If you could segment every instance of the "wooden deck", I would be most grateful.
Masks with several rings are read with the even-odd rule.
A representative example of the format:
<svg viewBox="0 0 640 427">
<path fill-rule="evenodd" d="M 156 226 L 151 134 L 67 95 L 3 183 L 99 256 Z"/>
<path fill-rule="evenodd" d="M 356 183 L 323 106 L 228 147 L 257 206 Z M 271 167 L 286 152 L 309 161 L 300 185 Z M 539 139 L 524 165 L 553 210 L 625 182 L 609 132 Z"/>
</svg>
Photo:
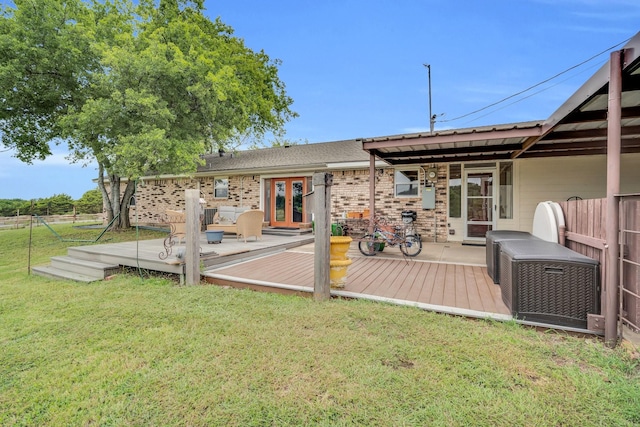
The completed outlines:
<svg viewBox="0 0 640 427">
<path fill-rule="evenodd" d="M 501 298 L 500 289 L 488 276 L 484 264 L 484 248 L 467 247 L 454 244 L 425 244 L 419 257 L 405 259 L 397 248 L 387 250 L 375 257 L 363 257 L 354 243 L 348 253 L 354 263 L 349 267 L 346 288 L 332 291 L 332 296 L 365 299 L 417 307 L 427 310 L 479 318 L 513 319 Z M 263 235 L 262 239 L 245 243 L 227 235 L 221 244 L 208 244 L 203 233 L 201 239 L 201 260 L 205 270 L 202 275 L 206 281 L 216 284 L 274 292 L 309 296 L 313 294 L 314 271 L 313 236 L 285 236 Z M 162 238 L 147 241 L 92 245 L 68 248 L 68 255 L 76 258 L 178 274 L 183 274 L 183 265 L 176 261 L 175 254 L 180 246 L 173 247 L 173 254 L 166 260 L 161 260 L 158 254 L 164 250 Z"/>
<path fill-rule="evenodd" d="M 484 266 L 376 257 L 352 256 L 353 264 L 349 267 L 346 287 L 342 290 L 332 290 L 332 295 L 353 298 L 361 298 L 415 306 L 434 311 L 480 318 L 511 319 L 510 312 L 502 301 L 499 287 L 490 279 Z M 284 252 L 205 272 L 205 279 L 214 284 L 278 292 L 312 295 L 314 283 L 314 255 L 309 252 L 286 251 Z"/>
</svg>

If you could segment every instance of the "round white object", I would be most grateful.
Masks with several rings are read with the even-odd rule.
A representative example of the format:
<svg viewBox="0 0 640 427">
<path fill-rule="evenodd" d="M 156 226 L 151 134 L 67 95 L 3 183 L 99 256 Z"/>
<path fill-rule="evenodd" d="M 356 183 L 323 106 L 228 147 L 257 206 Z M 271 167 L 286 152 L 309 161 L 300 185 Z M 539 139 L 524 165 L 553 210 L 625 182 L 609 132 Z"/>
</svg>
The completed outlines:
<svg viewBox="0 0 640 427">
<path fill-rule="evenodd" d="M 550 202 L 545 202 L 550 205 L 554 213 L 558 230 L 562 227 L 565 227 L 565 221 L 564 214 L 560 205 L 556 202 Z"/>
<path fill-rule="evenodd" d="M 532 231 L 532 235 L 546 241 L 558 243 L 558 228 L 554 211 L 549 202 L 542 202 L 537 205 L 534 215 Z"/>
</svg>

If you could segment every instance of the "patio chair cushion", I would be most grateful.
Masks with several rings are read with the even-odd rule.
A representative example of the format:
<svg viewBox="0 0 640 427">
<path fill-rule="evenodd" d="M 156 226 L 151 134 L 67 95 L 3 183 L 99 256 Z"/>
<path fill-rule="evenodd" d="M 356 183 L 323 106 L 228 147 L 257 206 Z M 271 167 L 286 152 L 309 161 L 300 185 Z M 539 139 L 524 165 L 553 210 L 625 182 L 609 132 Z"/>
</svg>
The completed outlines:
<svg viewBox="0 0 640 427">
<path fill-rule="evenodd" d="M 214 217 L 214 222 L 227 223 L 236 223 L 239 215 L 248 210 L 248 208 L 244 208 L 229 206 L 220 206 L 218 210 Z"/>
<path fill-rule="evenodd" d="M 262 231 L 264 216 L 264 212 L 261 210 L 246 210 L 238 214 L 237 219 L 235 223 L 227 222 L 222 222 L 207 225 L 207 230 L 221 230 L 227 233 L 236 233 L 238 239 L 242 236 L 246 242 L 247 237 L 255 236 L 257 240 L 262 237 Z"/>
</svg>

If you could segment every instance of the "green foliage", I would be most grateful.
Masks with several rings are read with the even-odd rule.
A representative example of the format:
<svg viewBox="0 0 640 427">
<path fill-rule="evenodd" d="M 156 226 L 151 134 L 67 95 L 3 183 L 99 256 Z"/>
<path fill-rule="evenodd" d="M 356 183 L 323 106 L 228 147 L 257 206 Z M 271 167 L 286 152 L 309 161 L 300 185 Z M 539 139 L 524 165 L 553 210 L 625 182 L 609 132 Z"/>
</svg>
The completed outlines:
<svg viewBox="0 0 640 427">
<path fill-rule="evenodd" d="M 58 120 L 65 115 L 69 107 L 85 98 L 84 92 L 91 73 L 96 70 L 97 62 L 90 46 L 90 35 L 81 23 L 88 16 L 87 4 L 79 0 L 40 0 L 36 2 L 29 0 L 14 0 L 15 8 L 2 4 L 0 20 L 0 83 L 0 130 L 3 145 L 15 149 L 16 157 L 29 163 L 35 158 L 42 159 L 51 153 L 49 145 L 62 135 Z"/>
<path fill-rule="evenodd" d="M 76 209 L 77 214 L 90 214 L 101 213 L 103 210 L 102 196 L 99 189 L 94 189 L 86 192 L 75 202 Z"/>
<path fill-rule="evenodd" d="M 21 199 L 0 199 L 0 216 L 12 216 L 17 215 L 18 210 L 22 208 L 26 202 Z M 24 212 L 27 213 L 29 212 Z"/>
<path fill-rule="evenodd" d="M 69 195 L 63 194 L 59 194 L 48 198 L 35 200 L 33 211 L 34 214 L 43 215 L 51 215 L 68 214 L 73 213 L 74 200 Z"/>
<path fill-rule="evenodd" d="M 219 20 L 212 21 L 203 15 L 203 1 L 174 0 L 150 1 L 109 0 L 92 2 L 76 0 L 15 0 L 15 8 L 3 5 L 0 20 L 0 94 L 0 131 L 3 145 L 14 149 L 21 160 L 28 161 L 50 154 L 49 143 L 68 143 L 73 161 L 86 162 L 95 160 L 114 186 L 119 186 L 121 178 L 127 178 L 129 186 L 121 197 L 116 189 L 104 203 L 112 216 L 124 209 L 134 181 L 141 176 L 166 173 L 187 174 L 196 172 L 201 156 L 213 146 L 220 147 L 239 135 L 281 134 L 286 121 L 297 115 L 289 109 L 292 102 L 278 76 L 279 62 L 246 47 L 241 39 L 233 36 L 233 30 Z M 120 221 L 128 221 L 126 210 Z"/>
<path fill-rule="evenodd" d="M 122 274 L 112 280 L 86 285 L 31 276 L 26 273 L 28 230 L 0 230 L 0 296 L 0 425 L 127 425 L 298 426 L 303 425 L 450 426 L 632 426 L 640 424 L 640 373 L 637 359 L 622 348 L 607 349 L 598 337 L 573 336 L 562 332 L 542 332 L 510 323 L 474 320 L 381 303 L 336 299 L 321 303 L 305 298 L 208 286 L 178 286 L 166 279 L 146 279 Z M 33 265 L 46 262 L 50 256 L 64 254 L 68 245 L 56 241 L 43 226 L 33 229 Z M 68 225 L 54 226 L 61 235 L 87 239 L 96 231 L 76 229 Z M 131 231 L 107 234 L 112 241 L 133 240 L 137 235 Z M 145 238 L 159 237 L 145 231 Z"/>
<path fill-rule="evenodd" d="M 55 195 L 51 197 L 32 200 L 12 199 L 0 199 L 0 216 L 16 216 L 18 212 L 22 215 L 28 215 L 32 213 L 40 215 L 58 215 L 73 214 L 75 205 L 77 214 L 89 214 L 103 212 L 101 192 L 97 189 L 87 191 L 79 200 L 75 201 L 68 195 L 64 194 Z"/>
</svg>

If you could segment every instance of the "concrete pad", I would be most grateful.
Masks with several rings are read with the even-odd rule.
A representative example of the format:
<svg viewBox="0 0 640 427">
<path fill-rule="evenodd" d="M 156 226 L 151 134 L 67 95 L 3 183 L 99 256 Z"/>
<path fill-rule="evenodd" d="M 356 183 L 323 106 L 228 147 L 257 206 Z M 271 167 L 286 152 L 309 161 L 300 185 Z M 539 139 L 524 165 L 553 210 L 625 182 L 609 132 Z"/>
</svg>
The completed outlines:
<svg viewBox="0 0 640 427">
<path fill-rule="evenodd" d="M 425 261 L 449 263 L 468 265 L 486 266 L 486 251 L 484 246 L 478 246 L 464 245 L 455 242 L 441 243 L 423 242 L 422 250 L 420 254 L 415 257 L 405 257 L 398 247 L 393 248 L 386 246 L 383 251 L 374 256 L 378 258 L 401 259 L 409 259 Z M 365 256 L 358 250 L 358 241 L 353 241 L 347 255 L 352 258 Z M 288 249 L 292 251 L 313 253 L 314 249 L 314 243 Z"/>
</svg>

